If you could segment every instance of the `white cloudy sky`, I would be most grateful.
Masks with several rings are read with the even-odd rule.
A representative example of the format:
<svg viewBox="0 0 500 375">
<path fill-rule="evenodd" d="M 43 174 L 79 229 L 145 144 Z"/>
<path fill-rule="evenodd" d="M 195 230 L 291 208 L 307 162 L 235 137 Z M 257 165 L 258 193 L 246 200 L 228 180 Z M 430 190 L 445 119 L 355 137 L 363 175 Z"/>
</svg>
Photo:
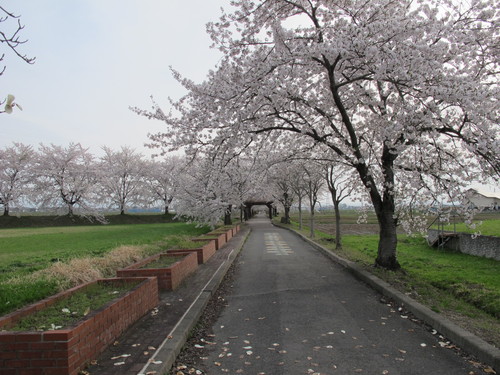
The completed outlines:
<svg viewBox="0 0 500 375">
<path fill-rule="evenodd" d="M 216 65 L 220 57 L 218 52 L 210 48 L 211 41 L 205 31 L 206 22 L 217 20 L 221 7 L 228 8 L 229 0 L 29 0 L 0 1 L 0 5 L 19 16 L 25 27 L 21 35 L 29 41 L 19 49 L 21 53 L 36 57 L 36 63 L 30 66 L 4 49 L 6 70 L 0 78 L 0 98 L 13 93 L 24 111 L 16 111 L 9 115 L 0 113 L 0 147 L 10 145 L 13 141 L 36 145 L 42 142 L 66 145 L 70 142 L 79 142 L 98 155 L 103 144 L 117 149 L 124 144 L 148 154 L 143 145 L 148 141 L 147 134 L 162 130 L 162 123 L 139 116 L 129 110 L 129 105 L 148 109 L 151 105 L 151 94 L 159 104 L 166 103 L 168 97 L 179 98 L 185 91 L 171 76 L 169 65 L 187 77 L 199 82 L 203 81 L 208 71 Z"/>
</svg>

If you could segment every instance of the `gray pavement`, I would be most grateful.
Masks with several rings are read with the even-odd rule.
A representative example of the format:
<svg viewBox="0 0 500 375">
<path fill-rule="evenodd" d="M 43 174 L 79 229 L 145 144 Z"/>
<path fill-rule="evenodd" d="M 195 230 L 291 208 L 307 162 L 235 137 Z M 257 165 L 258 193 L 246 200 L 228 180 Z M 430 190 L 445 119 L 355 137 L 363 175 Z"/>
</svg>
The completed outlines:
<svg viewBox="0 0 500 375">
<path fill-rule="evenodd" d="M 302 374 L 443 374 L 478 374 L 482 371 L 474 367 L 468 360 L 439 344 L 439 338 L 392 306 L 381 302 L 381 295 L 358 280 L 343 267 L 330 260 L 296 235 L 286 230 L 272 226 L 268 219 L 256 218 L 247 222 L 252 230 L 239 258 L 231 294 L 226 297 L 228 305 L 212 328 L 214 336 L 205 338 L 211 343 L 201 342 L 205 349 L 203 364 L 206 374 L 251 374 L 255 375 Z"/>
</svg>

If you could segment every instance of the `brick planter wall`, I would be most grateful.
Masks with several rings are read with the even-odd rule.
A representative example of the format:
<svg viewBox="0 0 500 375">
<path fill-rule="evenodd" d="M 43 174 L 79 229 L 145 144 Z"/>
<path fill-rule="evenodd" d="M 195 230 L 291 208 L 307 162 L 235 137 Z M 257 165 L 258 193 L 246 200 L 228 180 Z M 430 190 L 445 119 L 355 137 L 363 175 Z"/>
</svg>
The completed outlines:
<svg viewBox="0 0 500 375">
<path fill-rule="evenodd" d="M 173 290 L 177 288 L 183 280 L 197 269 L 198 265 L 197 254 L 193 252 L 184 255 L 182 259 L 178 261 L 166 268 L 140 268 L 147 264 L 157 260 L 161 257 L 174 257 L 175 255 L 164 253 L 154 255 L 123 269 L 117 271 L 117 277 L 135 277 L 156 276 L 159 289 L 166 290 Z"/>
<path fill-rule="evenodd" d="M 206 262 L 209 258 L 215 254 L 216 250 L 215 241 L 209 241 L 209 243 L 199 248 L 191 249 L 171 249 L 167 251 L 167 253 L 176 256 L 185 255 L 191 252 L 195 252 L 197 254 L 197 258 L 198 264 L 202 264 Z"/>
<path fill-rule="evenodd" d="M 226 238 L 228 242 L 233 236 L 234 235 L 233 232 L 232 228 L 228 228 L 224 231 L 226 231 Z"/>
<path fill-rule="evenodd" d="M 225 228 L 225 229 L 220 231 L 221 233 L 225 233 L 226 235 L 226 242 L 227 242 L 233 237 L 233 233 L 232 228 Z"/>
<path fill-rule="evenodd" d="M 218 249 L 217 246 L 217 242 L 215 239 L 205 238 L 192 238 L 194 239 L 190 239 L 190 241 L 197 242 L 207 242 L 207 241 L 209 242 L 201 247 L 209 247 L 211 250 L 213 247 L 214 252 Z M 211 251 L 210 249 L 209 251 Z"/>
<path fill-rule="evenodd" d="M 202 240 L 204 241 L 209 240 L 214 240 L 216 243 L 216 250 L 220 249 L 226 242 L 226 237 L 225 233 L 219 234 L 214 234 L 208 233 L 205 235 L 192 239 L 193 241 Z"/>
<path fill-rule="evenodd" d="M 158 292 L 156 280 L 152 278 L 142 278 L 139 284 L 120 298 L 109 303 L 100 309 L 90 312 L 85 319 L 72 328 L 39 332 L 0 331 L 0 375 L 27 375 L 31 374 L 52 375 L 76 375 L 109 345 L 128 327 L 154 307 L 158 305 Z M 138 279 L 105 279 L 86 284 L 73 288 L 0 318 L 0 330 L 7 329 L 16 323 L 21 318 L 52 304 L 93 283 L 127 283 Z"/>
</svg>

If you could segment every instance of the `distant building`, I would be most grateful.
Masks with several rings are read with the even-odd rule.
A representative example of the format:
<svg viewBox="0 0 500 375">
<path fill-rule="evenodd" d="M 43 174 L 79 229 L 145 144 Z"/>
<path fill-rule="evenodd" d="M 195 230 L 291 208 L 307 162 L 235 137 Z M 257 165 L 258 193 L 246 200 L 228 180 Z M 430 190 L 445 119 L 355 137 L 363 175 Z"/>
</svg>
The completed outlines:
<svg viewBox="0 0 500 375">
<path fill-rule="evenodd" d="M 476 207 L 480 209 L 485 209 L 498 210 L 500 207 L 500 193 L 495 193 L 480 191 L 476 189 L 469 189 L 468 194 L 469 192 L 469 199 L 472 204 Z"/>
</svg>

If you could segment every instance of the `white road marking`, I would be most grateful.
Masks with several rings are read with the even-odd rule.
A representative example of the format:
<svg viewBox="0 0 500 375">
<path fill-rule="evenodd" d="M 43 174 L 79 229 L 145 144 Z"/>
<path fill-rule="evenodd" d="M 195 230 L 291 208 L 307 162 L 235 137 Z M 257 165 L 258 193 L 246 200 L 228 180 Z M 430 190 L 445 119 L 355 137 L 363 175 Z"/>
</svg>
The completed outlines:
<svg viewBox="0 0 500 375">
<path fill-rule="evenodd" d="M 267 253 L 280 256 L 283 255 L 289 255 L 294 253 L 292 249 L 288 245 L 281 237 L 278 233 L 265 233 L 264 236 L 265 244 Z"/>
</svg>

